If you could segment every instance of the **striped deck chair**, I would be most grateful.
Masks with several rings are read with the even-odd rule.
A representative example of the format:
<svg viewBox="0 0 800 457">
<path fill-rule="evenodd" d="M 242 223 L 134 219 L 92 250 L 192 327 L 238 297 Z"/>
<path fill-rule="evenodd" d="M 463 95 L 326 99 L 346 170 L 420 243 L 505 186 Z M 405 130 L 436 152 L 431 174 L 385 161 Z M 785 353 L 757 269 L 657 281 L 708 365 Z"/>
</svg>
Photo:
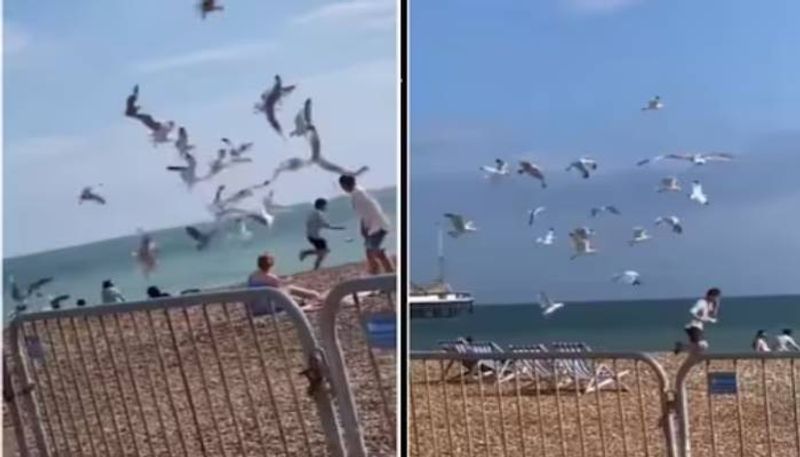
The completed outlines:
<svg viewBox="0 0 800 457">
<path fill-rule="evenodd" d="M 555 368 L 554 359 L 518 359 L 515 366 L 517 375 L 524 379 L 531 382 L 522 388 L 534 385 L 538 382 L 547 382 L 559 387 L 572 382 L 568 377 L 564 377 L 560 380 Z M 543 344 L 535 344 L 533 345 L 516 345 L 509 346 L 509 352 L 516 354 L 537 354 L 548 353 L 547 347 Z"/>
<path fill-rule="evenodd" d="M 611 386 L 628 392 L 629 388 L 620 380 L 630 372 L 626 370 L 616 373 L 605 364 L 595 364 L 594 359 L 565 359 L 557 360 L 556 364 L 560 376 L 570 376 L 573 381 L 577 380 L 579 384 L 576 388 L 588 393 Z M 580 342 L 555 342 L 550 344 L 552 352 L 577 353 L 591 352 L 591 348 L 587 344 Z"/>
<path fill-rule="evenodd" d="M 462 372 L 449 378 L 448 381 L 456 380 L 464 376 L 474 379 L 480 378 L 493 377 L 502 383 L 514 378 L 515 372 L 512 367 L 514 361 L 492 358 L 475 361 L 461 361 L 462 366 L 466 368 L 466 372 Z M 470 353 L 489 354 L 504 353 L 505 351 L 497 344 L 493 342 L 474 342 L 470 343 L 461 337 L 458 341 L 445 341 L 438 343 L 444 350 L 463 354 Z M 452 360 L 444 370 L 443 377 L 456 362 Z"/>
</svg>

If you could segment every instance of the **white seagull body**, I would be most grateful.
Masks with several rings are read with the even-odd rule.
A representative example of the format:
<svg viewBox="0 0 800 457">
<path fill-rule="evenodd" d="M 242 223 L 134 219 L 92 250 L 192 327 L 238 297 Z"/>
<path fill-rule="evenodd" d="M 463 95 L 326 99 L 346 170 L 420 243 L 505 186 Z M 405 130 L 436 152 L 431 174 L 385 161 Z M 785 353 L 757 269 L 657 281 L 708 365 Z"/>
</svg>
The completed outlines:
<svg viewBox="0 0 800 457">
<path fill-rule="evenodd" d="M 551 245 L 554 243 L 555 239 L 555 232 L 553 228 L 550 228 L 547 233 L 543 237 L 539 237 L 536 239 L 536 243 L 544 245 Z"/>
<path fill-rule="evenodd" d="M 450 213 L 445 213 L 444 216 L 449 219 L 452 225 L 453 229 L 447 233 L 455 238 L 470 232 L 474 232 L 478 230 L 475 226 L 473 221 L 465 219 L 462 215 Z"/>
<path fill-rule="evenodd" d="M 495 159 L 495 166 L 490 166 L 486 165 L 479 167 L 485 174 L 486 178 L 497 178 L 507 176 L 510 174 L 509 168 L 507 163 L 501 159 Z"/>
<path fill-rule="evenodd" d="M 539 306 L 541 307 L 543 316 L 547 316 L 553 313 L 566 305 L 562 302 L 553 302 L 543 291 L 539 293 Z"/>
<path fill-rule="evenodd" d="M 580 172 L 582 177 L 586 179 L 590 177 L 590 173 L 596 170 L 598 166 L 596 161 L 590 158 L 582 157 L 575 161 L 570 164 L 566 169 L 567 172 L 574 168 Z"/>
<path fill-rule="evenodd" d="M 638 272 L 631 270 L 616 274 L 611 278 L 615 282 L 622 283 L 635 286 L 641 285 L 640 275 Z"/>
<path fill-rule="evenodd" d="M 635 244 L 641 243 L 650 240 L 652 237 L 647 233 L 645 228 L 641 227 L 633 227 L 633 236 L 629 243 L 632 247 Z"/>
<path fill-rule="evenodd" d="M 680 185 L 679 180 L 675 177 L 666 177 L 661 180 L 660 185 L 657 189 L 657 192 L 661 193 L 664 192 L 680 192 L 682 189 Z"/>
<path fill-rule="evenodd" d="M 708 205 L 709 201 L 707 196 L 704 192 L 702 185 L 699 181 L 694 181 L 692 184 L 692 190 L 689 196 L 690 200 L 694 201 L 702 205 Z"/>
<path fill-rule="evenodd" d="M 571 260 L 584 255 L 591 255 L 596 253 L 597 251 L 592 245 L 590 237 L 593 235 L 593 231 L 585 227 L 580 227 L 569 233 L 569 235 L 573 245 L 574 253 L 571 257 Z"/>
<path fill-rule="evenodd" d="M 681 234 L 683 230 L 680 219 L 678 217 L 673 215 L 673 216 L 658 217 L 655 221 L 656 226 L 665 224 L 669 225 L 674 233 Z"/>
<path fill-rule="evenodd" d="M 650 99 L 645 107 L 641 108 L 642 111 L 655 111 L 663 109 L 664 106 L 661 100 L 660 96 L 655 96 L 654 98 Z"/>
</svg>

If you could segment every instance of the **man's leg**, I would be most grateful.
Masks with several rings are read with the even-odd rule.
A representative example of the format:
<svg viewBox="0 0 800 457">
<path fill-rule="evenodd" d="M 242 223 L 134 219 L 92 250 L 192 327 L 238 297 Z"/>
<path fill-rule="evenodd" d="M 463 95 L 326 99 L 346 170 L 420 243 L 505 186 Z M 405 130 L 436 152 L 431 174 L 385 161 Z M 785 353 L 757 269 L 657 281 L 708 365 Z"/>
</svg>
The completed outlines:
<svg viewBox="0 0 800 457">
<path fill-rule="evenodd" d="M 375 251 L 371 249 L 366 249 L 366 253 L 368 265 L 368 274 L 373 275 L 378 274 L 379 270 L 379 265 L 378 261 L 375 257 Z"/>
<path fill-rule="evenodd" d="M 302 261 L 309 255 L 316 253 L 317 251 L 313 249 L 305 249 L 307 250 L 302 250 L 299 255 L 300 262 L 301 261 Z"/>
<path fill-rule="evenodd" d="M 314 270 L 318 270 L 321 266 L 322 263 L 326 257 L 329 251 L 327 250 L 317 250 L 319 251 L 315 251 L 317 256 L 314 267 Z"/>
<path fill-rule="evenodd" d="M 385 273 L 394 273 L 394 266 L 391 260 L 386 254 L 385 250 L 380 250 L 376 252 L 376 256 L 382 266 Z"/>
</svg>

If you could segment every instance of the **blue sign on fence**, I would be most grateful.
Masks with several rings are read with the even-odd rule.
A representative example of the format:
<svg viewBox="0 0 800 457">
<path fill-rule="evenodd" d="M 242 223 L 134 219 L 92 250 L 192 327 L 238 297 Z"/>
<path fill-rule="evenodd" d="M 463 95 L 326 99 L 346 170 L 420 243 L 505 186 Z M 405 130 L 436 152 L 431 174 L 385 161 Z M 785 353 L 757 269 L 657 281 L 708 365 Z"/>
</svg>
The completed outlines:
<svg viewBox="0 0 800 457">
<path fill-rule="evenodd" d="M 722 395 L 737 394 L 737 380 L 735 372 L 712 372 L 708 374 L 708 390 L 710 394 L 717 395 Z"/>
<path fill-rule="evenodd" d="M 396 346 L 396 320 L 397 318 L 395 313 L 381 313 L 379 314 L 374 314 L 366 319 L 365 325 L 370 346 L 385 349 L 394 349 Z"/>
</svg>

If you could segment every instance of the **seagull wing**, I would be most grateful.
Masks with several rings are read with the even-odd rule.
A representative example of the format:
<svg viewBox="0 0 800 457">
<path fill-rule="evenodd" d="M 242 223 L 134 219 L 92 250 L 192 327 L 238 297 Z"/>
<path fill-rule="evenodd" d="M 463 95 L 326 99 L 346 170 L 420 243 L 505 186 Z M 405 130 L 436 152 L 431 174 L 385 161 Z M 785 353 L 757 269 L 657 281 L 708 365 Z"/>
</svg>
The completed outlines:
<svg viewBox="0 0 800 457">
<path fill-rule="evenodd" d="M 542 292 L 539 292 L 539 304 L 544 310 L 552 305 L 552 302 L 544 291 L 540 291 Z"/>
<path fill-rule="evenodd" d="M 53 277 L 46 277 L 37 280 L 30 284 L 27 291 L 28 295 L 32 294 L 45 285 L 53 281 Z"/>
<path fill-rule="evenodd" d="M 727 153 L 713 153 L 705 156 L 706 160 L 721 161 L 729 161 L 734 159 L 734 155 Z"/>
<path fill-rule="evenodd" d="M 662 157 L 664 157 L 664 158 L 680 160 L 687 160 L 691 161 L 692 160 L 692 156 L 687 154 L 668 154 Z"/>
<path fill-rule="evenodd" d="M 609 212 L 615 215 L 619 215 L 621 214 L 619 210 L 614 206 L 607 206 L 606 209 Z"/>
</svg>

